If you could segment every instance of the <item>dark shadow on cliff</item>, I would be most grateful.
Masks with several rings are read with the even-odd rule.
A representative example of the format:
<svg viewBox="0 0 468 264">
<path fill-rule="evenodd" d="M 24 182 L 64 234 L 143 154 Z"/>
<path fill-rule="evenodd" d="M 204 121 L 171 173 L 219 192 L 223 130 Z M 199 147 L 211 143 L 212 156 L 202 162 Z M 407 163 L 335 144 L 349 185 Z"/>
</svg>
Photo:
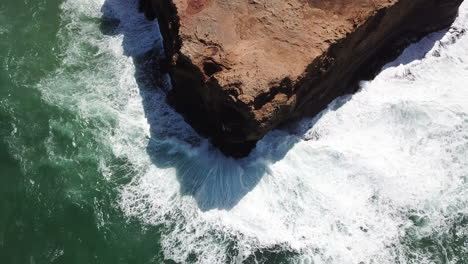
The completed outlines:
<svg viewBox="0 0 468 264">
<path fill-rule="evenodd" d="M 142 100 L 146 118 L 150 127 L 150 135 L 147 152 L 155 166 L 166 169 L 174 169 L 180 185 L 180 191 L 182 195 L 188 195 L 193 197 L 201 210 L 206 211 L 214 209 L 225 210 L 231 210 L 246 195 L 255 188 L 264 175 L 268 174 L 269 166 L 277 161 L 282 159 L 295 144 L 300 141 L 300 137 L 289 132 L 277 130 L 268 136 L 278 139 L 261 142 L 248 158 L 237 160 L 226 156 L 210 144 L 208 140 L 200 137 L 183 119 L 166 101 L 165 91 L 170 88 L 170 81 L 167 75 L 163 74 L 159 71 L 159 63 L 164 56 L 161 37 L 156 22 L 146 21 L 143 15 L 137 12 L 136 4 L 130 4 L 131 0 L 106 0 L 102 8 L 102 17 L 100 23 L 101 32 L 106 35 L 113 36 L 121 35 L 124 39 L 122 44 L 124 54 L 132 58 L 135 66 L 135 78 L 137 82 Z"/>
<path fill-rule="evenodd" d="M 147 151 L 153 163 L 159 168 L 173 169 L 180 184 L 180 194 L 193 196 L 200 209 L 204 211 L 215 209 L 230 210 L 261 181 L 263 177 L 268 175 L 270 165 L 284 158 L 291 148 L 303 139 L 306 132 L 313 127 L 322 114 L 328 111 L 335 111 L 353 97 L 348 96 L 335 100 L 329 107 L 316 117 L 308 119 L 300 123 L 291 124 L 271 132 L 261 141 L 250 155 L 246 158 L 238 160 L 224 156 L 205 139 L 198 136 L 188 124 L 166 102 L 165 90 L 170 89 L 168 76 L 159 72 L 159 63 L 164 54 L 157 22 L 146 21 L 143 15 L 137 12 L 136 0 L 106 0 L 102 8 L 102 15 L 100 27 L 103 34 L 112 36 L 123 35 L 123 53 L 132 58 L 135 66 L 135 76 L 142 100 L 146 118 L 150 127 L 150 136 Z M 406 64 L 417 59 L 421 59 L 446 32 L 434 33 L 429 40 L 410 56 L 401 57 L 385 67 L 396 66 L 400 64 Z M 314 135 L 310 140 L 320 139 L 320 135 Z"/>
<path fill-rule="evenodd" d="M 424 58 L 429 51 L 434 48 L 438 41 L 442 39 L 444 35 L 449 31 L 446 29 L 441 31 L 435 32 L 431 34 L 426 37 L 421 41 L 417 42 L 417 44 L 414 44 L 405 49 L 394 61 L 390 62 L 383 66 L 382 71 L 388 68 L 395 67 L 401 65 L 406 65 L 418 60 Z"/>
</svg>

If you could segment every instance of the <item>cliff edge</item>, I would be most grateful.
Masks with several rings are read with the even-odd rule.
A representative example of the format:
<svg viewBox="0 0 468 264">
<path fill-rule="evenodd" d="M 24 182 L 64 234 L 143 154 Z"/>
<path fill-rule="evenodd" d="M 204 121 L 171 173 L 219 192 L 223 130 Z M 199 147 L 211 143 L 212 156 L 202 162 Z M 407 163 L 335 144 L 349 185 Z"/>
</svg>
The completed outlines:
<svg viewBox="0 0 468 264">
<path fill-rule="evenodd" d="M 283 123 L 320 112 L 336 97 L 356 91 L 358 80 L 371 78 L 385 64 L 401 52 L 404 47 L 429 33 L 449 26 L 455 20 L 461 0 L 259 0 L 140 0 L 140 8 L 148 19 L 158 19 L 165 46 L 166 59 L 165 68 L 171 75 L 173 87 L 167 96 L 170 102 L 201 135 L 211 138 L 212 142 L 226 154 L 237 158 L 246 156 L 255 145 L 267 132 Z"/>
</svg>

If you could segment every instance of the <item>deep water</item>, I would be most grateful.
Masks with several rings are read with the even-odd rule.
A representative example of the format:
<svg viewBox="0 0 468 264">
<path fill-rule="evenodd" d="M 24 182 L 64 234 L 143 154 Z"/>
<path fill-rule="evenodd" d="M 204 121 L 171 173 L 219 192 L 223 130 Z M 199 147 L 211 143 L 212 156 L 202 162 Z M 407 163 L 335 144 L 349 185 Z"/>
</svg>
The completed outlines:
<svg viewBox="0 0 468 264">
<path fill-rule="evenodd" d="M 459 18 L 451 28 L 433 34 L 408 48 L 396 61 L 389 63 L 373 81 L 364 82 L 356 95 L 336 99 L 321 115 L 268 134 L 248 158 L 240 160 L 226 158 L 195 133 L 165 102 L 164 89 L 170 89 L 167 77 L 152 75 L 162 54 L 161 39 L 156 22 L 148 22 L 138 13 L 135 0 L 1 0 L 0 9 L 0 263 L 270 263 L 391 264 L 468 263 L 468 3 L 462 5 Z"/>
</svg>

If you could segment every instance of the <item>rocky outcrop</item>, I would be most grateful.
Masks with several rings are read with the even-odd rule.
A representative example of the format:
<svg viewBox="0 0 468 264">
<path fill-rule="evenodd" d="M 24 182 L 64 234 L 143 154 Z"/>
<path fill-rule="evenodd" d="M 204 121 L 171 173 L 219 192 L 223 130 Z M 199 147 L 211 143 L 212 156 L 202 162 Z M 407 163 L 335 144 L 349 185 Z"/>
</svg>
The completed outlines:
<svg viewBox="0 0 468 264">
<path fill-rule="evenodd" d="M 266 133 L 281 124 L 305 116 L 317 114 L 337 97 L 356 90 L 358 80 L 370 78 L 387 62 L 396 56 L 407 45 L 428 33 L 449 26 L 456 16 L 461 0 L 140 0 L 140 8 L 149 19 L 158 19 L 164 42 L 167 61 L 165 67 L 172 77 L 173 87 L 168 96 L 170 102 L 200 134 L 211 138 L 213 143 L 225 153 L 235 157 L 245 156 Z"/>
</svg>

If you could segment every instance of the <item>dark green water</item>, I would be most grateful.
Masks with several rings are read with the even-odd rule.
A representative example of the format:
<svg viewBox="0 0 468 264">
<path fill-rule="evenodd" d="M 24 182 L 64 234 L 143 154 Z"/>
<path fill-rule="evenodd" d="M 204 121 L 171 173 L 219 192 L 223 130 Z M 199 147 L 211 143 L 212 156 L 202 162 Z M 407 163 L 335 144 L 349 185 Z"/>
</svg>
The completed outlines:
<svg viewBox="0 0 468 264">
<path fill-rule="evenodd" d="M 85 120 L 68 109 L 50 104 L 44 101 L 38 88 L 38 83 L 62 66 L 63 50 L 67 40 L 58 38 L 59 30 L 63 23 L 60 16 L 62 11 L 59 7 L 61 1 L 52 0 L 40 1 L 27 1 L 7 0 L 0 3 L 0 205 L 0 263 L 158 263 L 163 257 L 158 245 L 159 229 L 149 226 L 143 226 L 126 218 L 116 204 L 117 187 L 128 182 L 131 174 L 120 167 L 123 161 L 113 158 L 110 151 L 94 140 L 93 131 L 101 125 L 101 120 Z M 116 180 L 106 182 L 98 169 L 99 155 L 108 156 L 115 166 Z M 78 133 L 83 133 L 77 149 L 72 146 L 72 138 Z M 81 71 L 78 64 L 76 72 Z"/>
<path fill-rule="evenodd" d="M 143 87 L 148 80 L 138 74 L 141 56 L 159 37 L 146 35 L 155 34 L 152 23 L 144 23 L 132 0 L 68 0 L 1 0 L 0 7 L 0 263 L 171 263 L 176 262 L 199 263 L 443 263 L 467 264 L 468 260 L 467 174 L 468 168 L 468 111 L 462 102 L 468 93 L 462 89 L 467 80 L 466 53 L 458 58 L 454 54 L 467 50 L 467 40 L 462 38 L 449 52 L 447 56 L 428 63 L 442 68 L 411 68 L 422 81 L 408 83 L 417 92 L 420 86 L 425 93 L 440 95 L 429 88 L 438 85 L 437 72 L 451 80 L 443 97 L 446 108 L 427 106 L 426 102 L 413 102 L 403 96 L 399 102 L 383 101 L 374 106 L 365 98 L 382 99 L 366 91 L 354 101 L 373 109 L 364 119 L 378 118 L 369 123 L 349 117 L 353 124 L 343 122 L 339 111 L 337 118 L 324 116 L 325 128 L 328 119 L 338 135 L 315 142 L 278 132 L 272 133 L 261 143 L 257 152 L 244 161 L 232 161 L 202 147 L 195 150 L 183 142 L 200 140 L 165 103 L 162 93 Z M 369 149 L 361 142 L 358 134 L 347 134 L 356 122 L 374 134 L 389 137 L 367 136 Z M 394 82 L 397 87 L 405 87 L 404 81 L 383 77 L 384 81 L 376 86 Z M 375 143 L 384 145 L 382 153 L 375 153 Z M 346 107 L 355 107 L 351 100 Z"/>
</svg>

